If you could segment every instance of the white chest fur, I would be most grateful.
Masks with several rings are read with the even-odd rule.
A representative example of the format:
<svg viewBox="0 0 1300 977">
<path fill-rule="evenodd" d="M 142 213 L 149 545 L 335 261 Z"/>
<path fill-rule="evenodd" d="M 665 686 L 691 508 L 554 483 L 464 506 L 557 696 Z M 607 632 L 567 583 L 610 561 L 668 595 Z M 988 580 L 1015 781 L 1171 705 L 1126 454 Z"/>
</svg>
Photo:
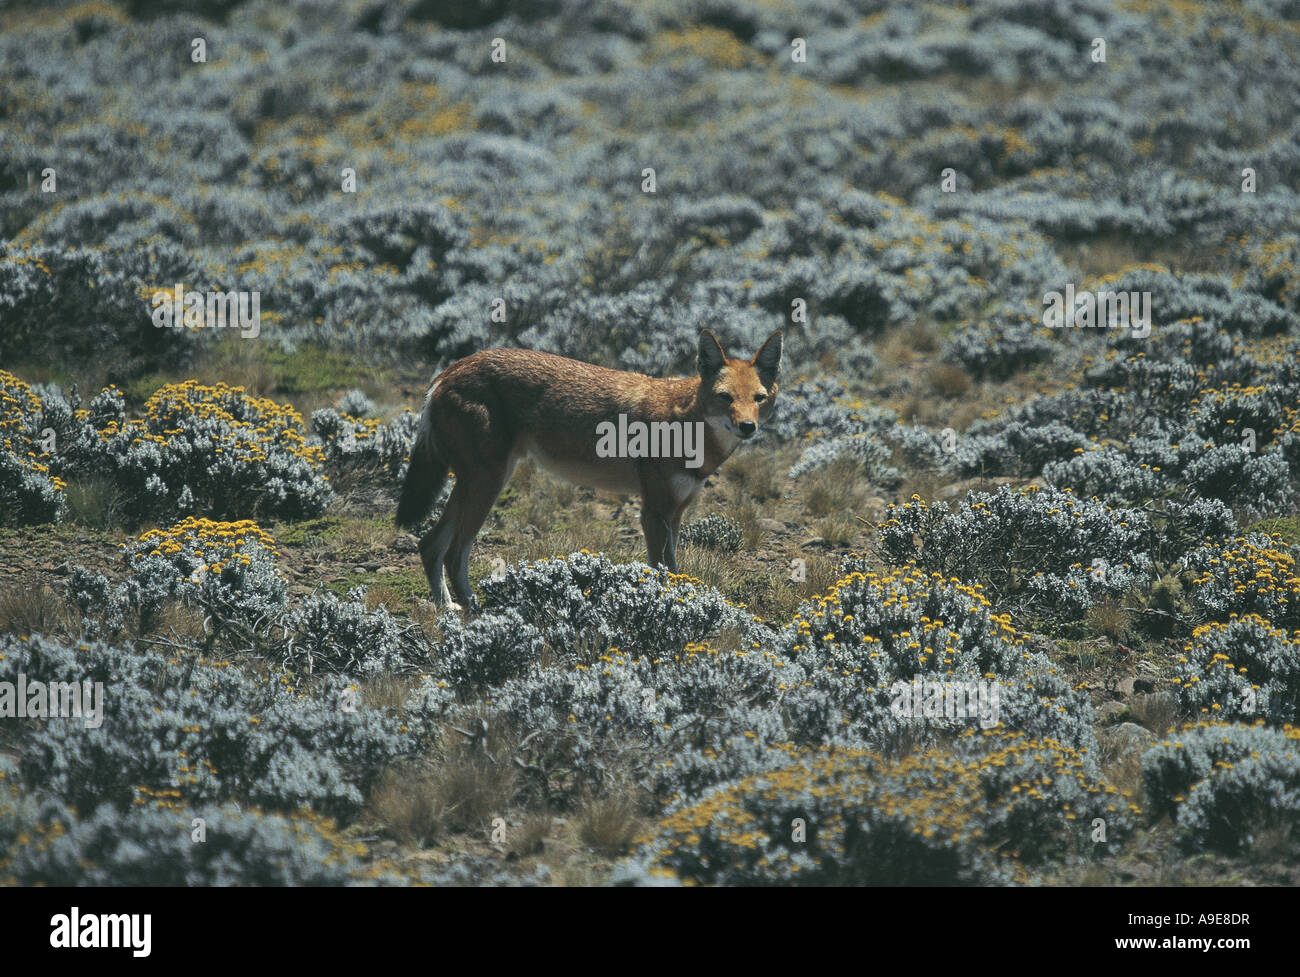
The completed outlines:
<svg viewBox="0 0 1300 977">
<path fill-rule="evenodd" d="M 679 505 L 683 504 L 691 500 L 699 490 L 700 482 L 695 476 L 684 473 L 676 473 L 671 478 L 669 484 L 675 502 Z"/>
<path fill-rule="evenodd" d="M 724 458 L 729 457 L 739 444 L 741 439 L 729 429 L 726 419 L 711 416 L 706 418 L 707 424 L 722 450 Z"/>
</svg>

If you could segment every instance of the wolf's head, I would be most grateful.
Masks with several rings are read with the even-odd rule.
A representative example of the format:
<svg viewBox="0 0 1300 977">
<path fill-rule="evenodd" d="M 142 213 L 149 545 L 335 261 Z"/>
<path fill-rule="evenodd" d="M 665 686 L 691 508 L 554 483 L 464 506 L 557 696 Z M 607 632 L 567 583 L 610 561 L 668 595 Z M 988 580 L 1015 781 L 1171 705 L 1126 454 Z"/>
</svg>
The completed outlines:
<svg viewBox="0 0 1300 977">
<path fill-rule="evenodd" d="M 773 332 L 750 360 L 728 358 L 713 332 L 704 329 L 699 336 L 698 363 L 701 382 L 700 398 L 709 423 L 744 441 L 754 436 L 760 422 L 770 416 L 778 390 L 776 381 L 782 354 L 782 335 L 780 330 Z"/>
</svg>

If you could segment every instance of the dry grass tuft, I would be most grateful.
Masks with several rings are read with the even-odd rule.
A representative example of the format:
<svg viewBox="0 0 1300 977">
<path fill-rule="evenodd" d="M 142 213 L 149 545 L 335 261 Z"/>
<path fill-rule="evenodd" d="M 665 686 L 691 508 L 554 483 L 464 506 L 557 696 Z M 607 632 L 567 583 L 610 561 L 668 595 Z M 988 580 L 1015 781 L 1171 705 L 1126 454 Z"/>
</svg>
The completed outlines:
<svg viewBox="0 0 1300 977">
<path fill-rule="evenodd" d="M 1109 599 L 1099 603 L 1090 609 L 1085 618 L 1085 622 L 1090 629 L 1107 637 L 1116 642 L 1122 641 L 1132 627 L 1132 616 L 1124 610 L 1118 601 Z"/>
<path fill-rule="evenodd" d="M 742 450 L 728 460 L 723 470 L 734 488 L 743 497 L 747 497 L 757 502 L 781 499 L 783 478 L 780 464 L 770 451 L 764 450 L 761 446 L 753 450 Z"/>
<path fill-rule="evenodd" d="M 1147 729 L 1158 736 L 1162 736 L 1171 731 L 1179 719 L 1179 710 L 1177 701 L 1173 695 L 1162 691 L 1132 697 L 1130 704 L 1130 710 L 1136 719 Z"/>
<path fill-rule="evenodd" d="M 637 795 L 629 789 L 620 789 L 601 796 L 588 797 L 582 803 L 578 813 L 578 825 L 580 839 L 599 853 L 608 856 L 617 856 L 628 852 L 643 827 Z"/>
<path fill-rule="evenodd" d="M 404 844 L 423 847 L 437 839 L 444 829 L 444 811 L 433 770 L 425 763 L 394 768 L 386 773 L 372 792 L 368 807 L 370 814 L 387 832 Z"/>
<path fill-rule="evenodd" d="M 80 613 L 38 577 L 31 576 L 3 585 L 0 589 L 0 632 L 27 635 L 36 634 L 67 635 L 80 634 Z"/>
<path fill-rule="evenodd" d="M 972 380 L 969 374 L 962 368 L 953 364 L 943 363 L 936 363 L 929 368 L 926 373 L 926 378 L 932 390 L 945 397 L 960 397 L 968 392 L 972 384 Z"/>
<path fill-rule="evenodd" d="M 503 816 L 518 791 L 517 768 L 513 762 L 513 739 L 504 728 L 489 725 L 479 717 L 460 729 L 472 735 L 468 737 L 453 728 L 446 733 L 454 739 L 435 775 L 435 797 L 447 828 L 454 831 L 479 831 L 485 829 L 492 819 Z"/>
</svg>

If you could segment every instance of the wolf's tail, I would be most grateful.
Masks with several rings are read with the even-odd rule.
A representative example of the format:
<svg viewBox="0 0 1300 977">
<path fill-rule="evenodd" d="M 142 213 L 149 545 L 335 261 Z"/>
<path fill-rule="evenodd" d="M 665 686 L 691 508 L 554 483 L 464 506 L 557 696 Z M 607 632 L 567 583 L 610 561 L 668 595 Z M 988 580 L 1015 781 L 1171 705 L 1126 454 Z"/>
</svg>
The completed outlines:
<svg viewBox="0 0 1300 977">
<path fill-rule="evenodd" d="M 411 450 L 409 467 L 402 485 L 396 515 L 396 522 L 399 527 L 413 530 L 424 520 L 444 486 L 450 467 L 438 454 L 433 439 L 429 408 L 426 404 L 416 440 Z"/>
</svg>

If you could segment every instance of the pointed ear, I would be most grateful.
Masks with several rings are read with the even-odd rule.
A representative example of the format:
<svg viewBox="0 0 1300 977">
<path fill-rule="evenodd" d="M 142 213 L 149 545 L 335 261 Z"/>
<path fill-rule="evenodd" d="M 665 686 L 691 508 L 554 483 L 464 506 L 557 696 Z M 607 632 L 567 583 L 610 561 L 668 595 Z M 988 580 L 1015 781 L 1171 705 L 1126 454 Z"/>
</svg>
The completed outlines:
<svg viewBox="0 0 1300 977">
<path fill-rule="evenodd" d="M 766 386 L 771 386 L 776 380 L 780 365 L 782 350 L 782 332 L 778 330 L 770 335 L 754 356 L 751 362 L 756 368 L 761 382 Z"/>
<path fill-rule="evenodd" d="M 725 363 L 725 354 L 719 342 L 712 332 L 706 329 L 700 332 L 698 351 L 698 369 L 701 376 L 709 376 L 716 375 Z"/>
</svg>

